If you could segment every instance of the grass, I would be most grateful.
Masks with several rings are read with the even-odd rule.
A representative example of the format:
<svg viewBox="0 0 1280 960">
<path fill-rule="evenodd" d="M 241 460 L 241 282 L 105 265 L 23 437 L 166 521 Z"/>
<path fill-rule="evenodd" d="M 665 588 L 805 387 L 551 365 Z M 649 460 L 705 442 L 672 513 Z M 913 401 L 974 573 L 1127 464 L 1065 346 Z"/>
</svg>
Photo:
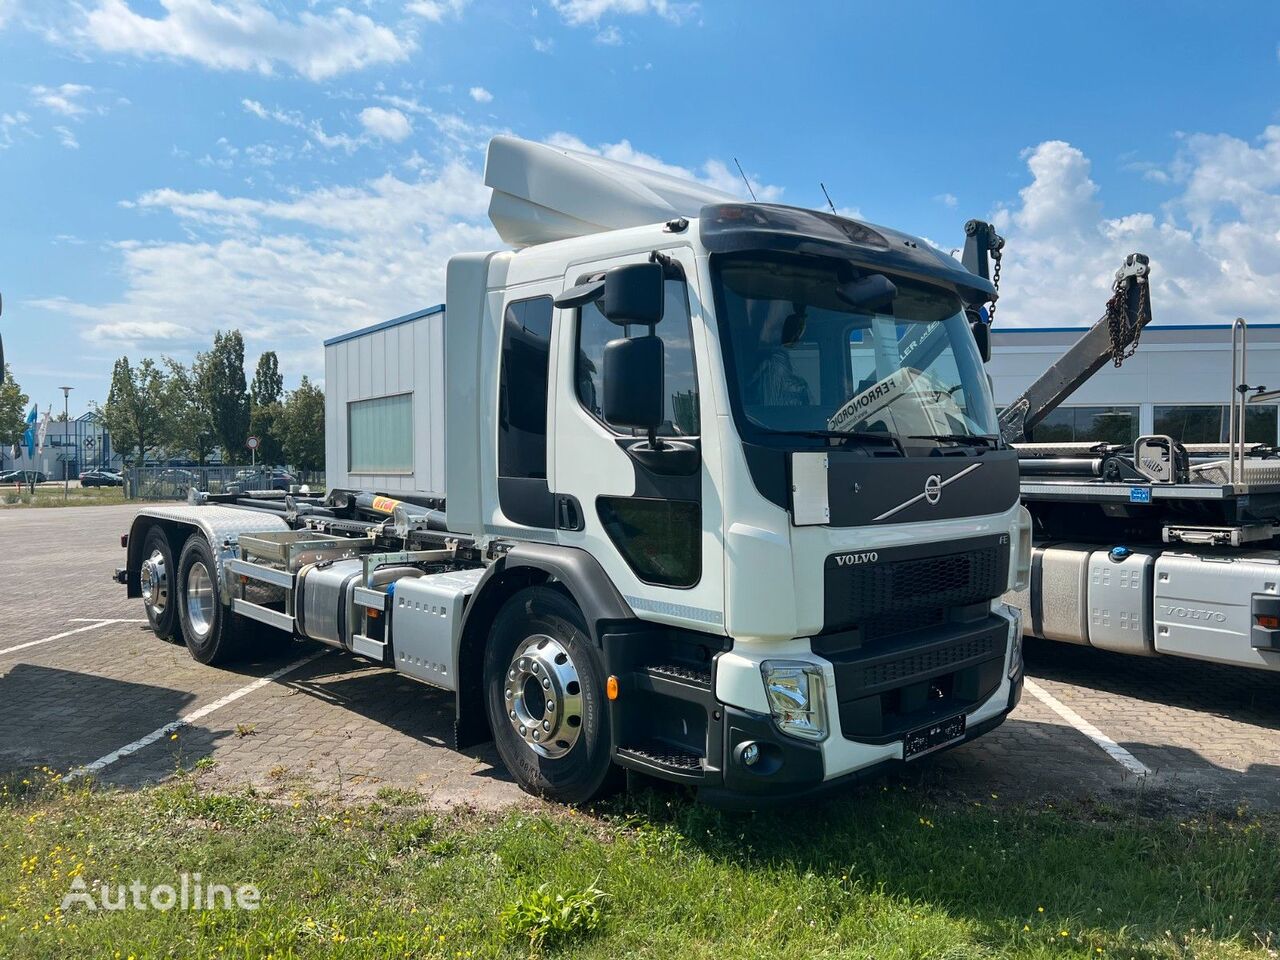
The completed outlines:
<svg viewBox="0 0 1280 960">
<path fill-rule="evenodd" d="M 121 504 L 126 503 L 122 487 L 111 487 L 69 488 L 65 502 L 63 484 L 53 484 L 36 485 L 34 494 L 27 492 L 28 488 L 24 486 L 20 492 L 10 485 L 0 488 L 0 504 L 12 507 L 52 507 Z"/>
<path fill-rule="evenodd" d="M 563 809 L 490 815 L 391 809 L 379 801 L 356 807 L 331 806 L 311 794 L 273 805 L 252 793 L 207 794 L 185 779 L 133 793 L 61 785 L 46 771 L 0 787 L 0 955 L 7 957 L 514 957 L 868 958 L 1118 958 L 1122 960 L 1275 959 L 1280 916 L 1280 822 L 1241 814 L 1188 820 L 1137 817 L 1094 807 L 1018 809 L 950 803 L 895 787 L 875 787 L 840 802 L 771 814 L 731 815 L 655 792 L 619 799 L 590 814 Z M 204 883 L 255 884 L 262 895 L 260 909 L 189 912 L 58 910 L 71 883 L 177 883 L 181 871 L 201 874 Z"/>
</svg>

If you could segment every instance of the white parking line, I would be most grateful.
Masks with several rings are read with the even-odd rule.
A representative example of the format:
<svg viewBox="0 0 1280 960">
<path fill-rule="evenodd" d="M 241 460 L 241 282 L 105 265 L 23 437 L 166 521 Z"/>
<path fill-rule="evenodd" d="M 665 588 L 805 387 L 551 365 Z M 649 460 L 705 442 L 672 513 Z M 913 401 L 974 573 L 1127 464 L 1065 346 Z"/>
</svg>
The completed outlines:
<svg viewBox="0 0 1280 960">
<path fill-rule="evenodd" d="M 1152 772 L 1132 754 L 1029 678 L 1024 681 L 1025 689 L 1046 705 L 1081 733 L 1092 741 L 1120 765 L 1133 774 L 1144 777 Z"/>
<path fill-rule="evenodd" d="M 98 771 L 172 734 L 185 726 L 192 725 L 217 710 L 275 681 L 326 654 L 328 650 L 322 650 L 295 661 L 169 723 L 122 747 L 70 772 L 61 779 L 63 783 Z"/>
<path fill-rule="evenodd" d="M 92 622 L 85 626 L 62 632 L 49 637 L 20 644 L 0 650 L 0 656 L 12 653 L 36 646 L 51 642 L 76 634 L 99 628 L 103 626 L 120 623 L 133 623 L 138 621 L 131 619 L 100 619 Z M 73 622 L 78 622 L 86 618 L 74 618 Z"/>
</svg>

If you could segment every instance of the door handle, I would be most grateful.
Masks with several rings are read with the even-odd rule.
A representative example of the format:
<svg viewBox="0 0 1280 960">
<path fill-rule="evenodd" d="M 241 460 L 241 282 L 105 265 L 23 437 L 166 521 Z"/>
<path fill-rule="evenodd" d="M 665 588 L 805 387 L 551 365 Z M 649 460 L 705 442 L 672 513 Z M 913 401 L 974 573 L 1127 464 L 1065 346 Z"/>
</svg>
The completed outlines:
<svg viewBox="0 0 1280 960">
<path fill-rule="evenodd" d="M 585 527 L 582 512 L 578 501 L 574 496 L 565 494 L 556 494 L 556 525 L 557 529 L 572 531 L 582 531 Z"/>
</svg>

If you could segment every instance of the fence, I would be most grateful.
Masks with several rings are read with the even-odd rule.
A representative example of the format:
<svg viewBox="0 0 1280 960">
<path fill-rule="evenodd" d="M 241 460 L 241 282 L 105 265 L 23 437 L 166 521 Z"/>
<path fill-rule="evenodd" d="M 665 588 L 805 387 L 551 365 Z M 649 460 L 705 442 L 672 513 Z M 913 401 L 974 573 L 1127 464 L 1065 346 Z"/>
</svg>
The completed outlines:
<svg viewBox="0 0 1280 960">
<path fill-rule="evenodd" d="M 305 485 L 313 492 L 322 492 L 325 488 L 323 472 L 309 471 L 298 471 L 287 474 L 267 470 L 229 466 L 214 466 L 168 467 L 155 466 L 129 469 L 125 474 L 124 495 L 129 499 L 162 500 L 185 500 L 192 488 L 209 493 L 239 493 L 268 490 L 289 490 L 292 485 Z"/>
</svg>

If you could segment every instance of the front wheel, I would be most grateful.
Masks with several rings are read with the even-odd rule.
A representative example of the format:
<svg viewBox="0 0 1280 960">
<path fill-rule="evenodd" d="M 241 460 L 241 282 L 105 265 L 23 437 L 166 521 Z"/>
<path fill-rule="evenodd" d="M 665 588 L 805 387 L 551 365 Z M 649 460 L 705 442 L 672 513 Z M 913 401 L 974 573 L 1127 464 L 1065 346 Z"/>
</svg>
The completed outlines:
<svg viewBox="0 0 1280 960">
<path fill-rule="evenodd" d="M 199 534 L 193 534 L 187 541 L 181 552 L 177 575 L 178 613 L 185 642 L 192 657 L 200 663 L 212 665 L 227 663 L 240 657 L 243 651 L 245 630 L 243 619 L 223 605 L 219 596 L 216 560 L 207 539 Z"/>
<path fill-rule="evenodd" d="M 558 590 L 535 586 L 516 593 L 503 607 L 495 620 L 485 654 L 486 705 L 498 752 L 508 770 L 526 792 L 564 803 L 580 804 L 595 800 L 618 787 L 621 772 L 611 763 L 609 716 L 605 699 L 603 663 L 575 603 Z"/>
</svg>

